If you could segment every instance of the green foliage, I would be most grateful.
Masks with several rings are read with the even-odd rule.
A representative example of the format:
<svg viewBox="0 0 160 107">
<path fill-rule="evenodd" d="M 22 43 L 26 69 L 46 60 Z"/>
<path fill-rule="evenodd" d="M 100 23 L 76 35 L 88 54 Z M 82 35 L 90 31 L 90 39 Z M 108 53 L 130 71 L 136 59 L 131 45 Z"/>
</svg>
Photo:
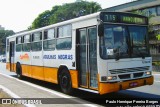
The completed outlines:
<svg viewBox="0 0 160 107">
<path fill-rule="evenodd" d="M 67 3 L 60 6 L 54 6 L 51 11 L 48 10 L 42 13 L 34 20 L 32 24 L 29 28 L 30 29 L 34 29 L 46 26 L 52 24 L 59 22 L 60 22 L 71 19 L 82 16 L 89 14 L 94 13 L 100 10 L 101 8 L 101 7 L 98 3 L 94 2 L 90 2 L 81 0 L 77 0 L 76 2 L 72 3 Z"/>
<path fill-rule="evenodd" d="M 0 54 L 5 54 L 6 44 L 6 37 L 7 37 L 14 34 L 14 31 L 10 30 L 0 30 Z"/>
<path fill-rule="evenodd" d="M 160 40 L 160 34 L 156 36 L 157 40 Z"/>
<path fill-rule="evenodd" d="M 32 25 L 31 29 L 41 27 L 43 27 L 49 24 L 49 18 L 51 14 L 52 13 L 48 10 L 42 13 L 36 18 L 32 24 Z"/>
<path fill-rule="evenodd" d="M 160 66 L 160 61 L 154 61 L 153 60 L 152 65 L 156 66 Z"/>
</svg>

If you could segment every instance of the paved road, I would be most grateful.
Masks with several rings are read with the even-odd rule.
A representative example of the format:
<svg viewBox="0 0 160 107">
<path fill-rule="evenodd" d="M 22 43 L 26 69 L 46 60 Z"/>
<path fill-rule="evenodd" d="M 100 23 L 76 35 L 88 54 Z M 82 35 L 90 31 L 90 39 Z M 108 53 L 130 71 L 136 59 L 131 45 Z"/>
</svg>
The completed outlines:
<svg viewBox="0 0 160 107">
<path fill-rule="evenodd" d="M 78 90 L 75 90 L 71 97 L 67 95 L 67 97 L 72 98 L 72 97 L 76 98 L 80 98 L 80 100 L 94 103 L 99 106 L 107 106 L 104 104 L 98 104 L 100 100 L 98 99 L 102 99 L 102 100 L 110 98 L 114 99 L 119 98 L 153 98 L 160 98 L 160 90 L 159 92 L 160 86 L 160 73 L 155 73 L 155 72 L 153 73 L 154 77 L 154 84 L 150 86 L 145 86 L 137 88 L 126 90 L 120 91 L 116 93 L 112 93 L 100 96 L 96 94 L 91 93 Z M 30 84 L 33 84 L 37 86 L 41 89 L 46 88 L 44 89 L 50 90 L 50 91 L 46 93 L 40 94 L 37 92 L 34 94 L 28 97 L 28 95 L 31 91 L 28 92 L 28 94 L 26 92 L 22 92 L 22 98 L 54 98 L 56 97 L 61 98 L 64 96 L 62 95 L 61 97 L 57 95 L 53 95 L 55 94 L 51 91 L 56 91 L 58 93 L 62 94 L 58 85 L 53 85 L 53 84 L 29 78 L 27 78 L 23 80 L 23 81 Z M 5 65 L 4 63 L 0 63 L 0 73 L 5 74 L 17 79 L 15 73 L 8 72 L 7 73 L 5 69 Z M 28 87 L 30 88 L 27 88 L 31 90 L 32 85 L 30 86 L 25 87 L 23 85 L 21 82 L 21 86 L 20 87 L 24 87 L 23 90 L 24 89 Z M 15 87 L 17 86 L 11 85 L 9 86 L 11 87 Z M 94 99 L 85 99 L 88 97 L 92 98 Z M 96 106 L 91 104 L 92 105 L 85 105 L 88 106 Z M 71 106 L 73 105 L 69 105 L 67 106 Z M 32 90 L 33 92 L 35 91 L 33 90 Z M 83 101 L 82 103 L 84 103 Z M 76 106 L 78 106 L 77 104 Z M 80 104 L 79 106 L 81 106 Z"/>
</svg>

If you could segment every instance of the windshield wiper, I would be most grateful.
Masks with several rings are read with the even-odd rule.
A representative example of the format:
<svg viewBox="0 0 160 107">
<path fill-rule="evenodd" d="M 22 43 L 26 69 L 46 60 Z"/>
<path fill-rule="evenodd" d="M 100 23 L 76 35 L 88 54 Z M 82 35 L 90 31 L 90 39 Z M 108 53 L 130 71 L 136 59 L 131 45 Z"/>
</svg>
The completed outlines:
<svg viewBox="0 0 160 107">
<path fill-rule="evenodd" d="M 115 49 L 114 48 L 115 59 L 117 62 L 120 58 L 120 48 L 119 47 Z"/>
</svg>

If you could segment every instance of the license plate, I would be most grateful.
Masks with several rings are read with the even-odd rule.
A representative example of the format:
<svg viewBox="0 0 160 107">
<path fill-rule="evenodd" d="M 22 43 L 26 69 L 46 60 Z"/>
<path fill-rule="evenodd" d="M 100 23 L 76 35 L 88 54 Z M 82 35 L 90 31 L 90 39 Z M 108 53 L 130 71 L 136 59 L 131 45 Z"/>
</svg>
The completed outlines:
<svg viewBox="0 0 160 107">
<path fill-rule="evenodd" d="M 134 87 L 138 86 L 138 83 L 137 82 L 133 82 L 129 84 L 130 87 Z"/>
</svg>

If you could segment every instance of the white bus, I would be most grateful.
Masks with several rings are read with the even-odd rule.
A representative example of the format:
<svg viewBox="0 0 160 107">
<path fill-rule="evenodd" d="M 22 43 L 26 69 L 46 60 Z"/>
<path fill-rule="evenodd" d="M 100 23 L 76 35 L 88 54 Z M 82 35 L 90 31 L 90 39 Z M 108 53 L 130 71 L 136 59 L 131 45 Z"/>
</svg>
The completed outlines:
<svg viewBox="0 0 160 107">
<path fill-rule="evenodd" d="M 41 28 L 16 34 L 12 36 L 7 37 L 6 46 L 6 50 L 7 62 L 6 66 L 8 70 L 13 71 L 17 73 L 18 78 L 25 76 L 57 84 L 59 84 L 63 92 L 68 94 L 71 93 L 74 88 L 91 92 L 100 94 L 104 94 L 141 86 L 153 84 L 152 67 L 152 59 L 149 52 L 148 39 L 148 20 L 146 17 L 134 14 L 129 13 L 109 12 L 99 12 L 96 13 L 69 20 Z"/>
</svg>

